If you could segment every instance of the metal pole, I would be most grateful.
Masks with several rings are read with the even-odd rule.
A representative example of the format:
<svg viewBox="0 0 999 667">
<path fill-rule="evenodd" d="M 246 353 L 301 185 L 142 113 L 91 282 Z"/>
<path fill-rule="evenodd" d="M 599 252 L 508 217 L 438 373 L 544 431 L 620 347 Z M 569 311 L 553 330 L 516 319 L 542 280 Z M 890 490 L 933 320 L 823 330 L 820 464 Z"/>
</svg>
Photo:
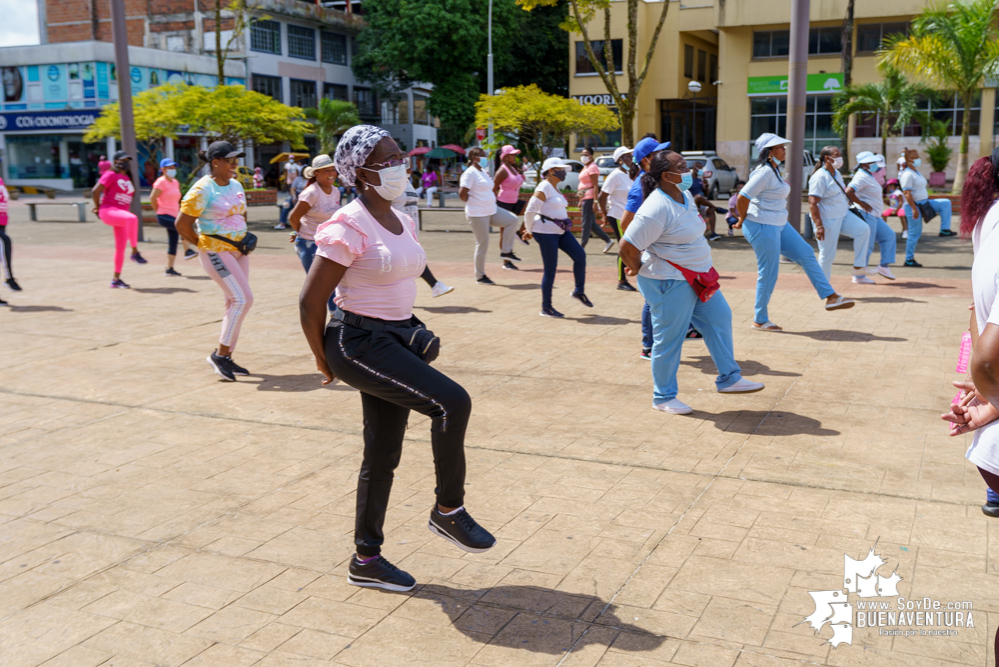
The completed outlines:
<svg viewBox="0 0 999 667">
<path fill-rule="evenodd" d="M 791 10 L 789 71 L 788 76 L 787 121 L 788 138 L 791 142 L 785 162 L 788 183 L 790 187 L 788 202 L 789 223 L 800 233 L 801 229 L 802 180 L 805 125 L 807 74 L 807 56 L 809 29 L 810 0 L 793 0 Z"/>
<path fill-rule="evenodd" d="M 487 94 L 492 97 L 494 93 L 493 63 L 492 40 L 492 14 L 493 0 L 489 0 L 488 17 L 488 44 L 487 67 Z M 494 136 L 494 131 L 493 124 L 489 123 L 488 129 L 487 142 L 491 149 L 493 144 Z M 492 169 L 493 159 L 488 160 L 487 172 L 492 173 Z"/>
<path fill-rule="evenodd" d="M 117 75 L 121 137 L 123 150 L 131 156 L 131 173 L 132 181 L 135 186 L 135 193 L 129 210 L 138 217 L 138 241 L 144 241 L 142 218 L 141 197 L 139 190 L 139 176 L 132 102 L 126 21 L 125 16 L 124 0 L 110 0 L 113 37 Z M 113 160 L 113 156 L 109 155 L 109 159 Z"/>
</svg>

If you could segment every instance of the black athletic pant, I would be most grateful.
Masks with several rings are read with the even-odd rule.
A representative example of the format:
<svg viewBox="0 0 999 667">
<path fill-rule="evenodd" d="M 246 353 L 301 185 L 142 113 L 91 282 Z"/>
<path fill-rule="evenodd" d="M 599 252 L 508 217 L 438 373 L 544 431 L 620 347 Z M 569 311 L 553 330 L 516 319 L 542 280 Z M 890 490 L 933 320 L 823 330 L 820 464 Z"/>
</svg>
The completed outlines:
<svg viewBox="0 0 999 667">
<path fill-rule="evenodd" d="M 608 215 L 607 218 L 608 223 L 611 227 L 617 241 L 620 242 L 621 236 L 619 229 L 619 220 Z M 623 260 L 619 256 L 617 262 L 618 282 L 626 282 L 626 277 Z"/>
<path fill-rule="evenodd" d="M 465 473 L 464 439 L 471 408 L 471 400 L 464 388 L 420 359 L 389 334 L 367 331 L 332 320 L 326 331 L 325 344 L 328 365 L 338 378 L 361 392 L 364 427 L 363 431 L 364 451 L 358 482 L 355 528 L 356 553 L 365 557 L 377 556 L 384 541 L 383 527 L 395 469 L 399 463 L 410 410 L 432 417 L 431 439 L 436 475 L 437 502 L 444 507 L 458 507 L 463 505 Z"/>
<path fill-rule="evenodd" d="M 432 288 L 436 285 L 437 281 L 436 279 L 427 265 L 422 273 L 420 277 Z"/>
<path fill-rule="evenodd" d="M 12 244 L 10 239 L 6 232 L 6 225 L 0 225 L 0 246 L 2 250 L 3 278 L 5 280 L 13 278 L 12 269 Z"/>
</svg>

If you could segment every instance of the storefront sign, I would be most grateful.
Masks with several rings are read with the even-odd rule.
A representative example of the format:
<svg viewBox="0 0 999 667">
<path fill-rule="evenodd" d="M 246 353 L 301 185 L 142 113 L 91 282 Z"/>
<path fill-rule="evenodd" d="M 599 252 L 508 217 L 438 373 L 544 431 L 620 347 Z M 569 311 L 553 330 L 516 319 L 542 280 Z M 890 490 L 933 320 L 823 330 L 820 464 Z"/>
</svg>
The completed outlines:
<svg viewBox="0 0 999 667">
<path fill-rule="evenodd" d="M 788 76 L 772 76 L 770 77 L 749 77 L 747 81 L 747 92 L 748 96 L 763 95 L 786 95 L 788 91 Z M 807 74 L 806 94 L 832 94 L 840 92 L 843 87 L 843 73 L 833 73 L 829 74 Z"/>
<path fill-rule="evenodd" d="M 612 95 L 608 94 L 597 94 L 593 95 L 574 95 L 570 97 L 582 105 L 596 105 L 613 106 L 616 104 Z M 627 95 L 622 93 L 621 97 L 626 99 Z"/>
<path fill-rule="evenodd" d="M 28 132 L 46 130 L 78 130 L 82 131 L 95 122 L 99 112 L 81 110 L 77 111 L 28 113 L 6 113 L 0 114 L 0 132 Z"/>
</svg>

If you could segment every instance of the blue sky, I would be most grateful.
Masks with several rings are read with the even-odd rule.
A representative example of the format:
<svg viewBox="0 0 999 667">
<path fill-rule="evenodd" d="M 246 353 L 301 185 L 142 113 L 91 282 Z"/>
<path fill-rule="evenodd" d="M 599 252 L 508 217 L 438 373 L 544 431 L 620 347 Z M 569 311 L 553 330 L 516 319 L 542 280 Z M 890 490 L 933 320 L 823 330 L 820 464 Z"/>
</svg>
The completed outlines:
<svg viewBox="0 0 999 667">
<path fill-rule="evenodd" d="M 37 4 L 29 0 L 0 0 L 0 16 L 4 16 L 4 20 L 0 22 L 0 47 L 39 44 L 37 17 Z"/>
</svg>

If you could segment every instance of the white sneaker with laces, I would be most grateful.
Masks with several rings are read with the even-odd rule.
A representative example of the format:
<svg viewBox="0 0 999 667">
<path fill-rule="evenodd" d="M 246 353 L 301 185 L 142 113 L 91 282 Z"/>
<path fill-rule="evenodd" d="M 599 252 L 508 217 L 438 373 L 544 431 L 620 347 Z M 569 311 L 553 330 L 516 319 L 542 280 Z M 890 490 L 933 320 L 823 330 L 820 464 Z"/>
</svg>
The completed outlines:
<svg viewBox="0 0 999 667">
<path fill-rule="evenodd" d="M 432 297 L 436 298 L 446 294 L 454 290 L 454 288 L 445 284 L 438 280 L 432 289 Z"/>
<path fill-rule="evenodd" d="M 852 282 L 855 284 L 877 284 L 874 280 L 867 275 L 854 275 L 852 278 Z"/>
<path fill-rule="evenodd" d="M 892 272 L 891 272 L 889 267 L 885 266 L 879 266 L 877 269 L 877 273 L 883 277 L 890 280 L 895 280 L 896 278 Z"/>
<path fill-rule="evenodd" d="M 603 254 L 607 254 L 615 244 L 615 240 L 611 240 L 607 241 L 605 246 L 603 250 Z"/>
<path fill-rule="evenodd" d="M 685 404 L 678 399 L 675 398 L 663 403 L 657 404 L 652 404 L 654 409 L 670 414 L 676 414 L 683 415 L 690 414 L 694 411 L 691 407 Z"/>
<path fill-rule="evenodd" d="M 902 233 L 901 238 L 903 239 L 907 239 L 908 237 L 908 231 L 906 230 L 905 229 Z"/>
<path fill-rule="evenodd" d="M 718 393 L 750 393 L 760 391 L 765 388 L 765 384 L 750 381 L 744 378 L 740 378 L 736 383 L 725 388 L 718 390 Z"/>
</svg>

